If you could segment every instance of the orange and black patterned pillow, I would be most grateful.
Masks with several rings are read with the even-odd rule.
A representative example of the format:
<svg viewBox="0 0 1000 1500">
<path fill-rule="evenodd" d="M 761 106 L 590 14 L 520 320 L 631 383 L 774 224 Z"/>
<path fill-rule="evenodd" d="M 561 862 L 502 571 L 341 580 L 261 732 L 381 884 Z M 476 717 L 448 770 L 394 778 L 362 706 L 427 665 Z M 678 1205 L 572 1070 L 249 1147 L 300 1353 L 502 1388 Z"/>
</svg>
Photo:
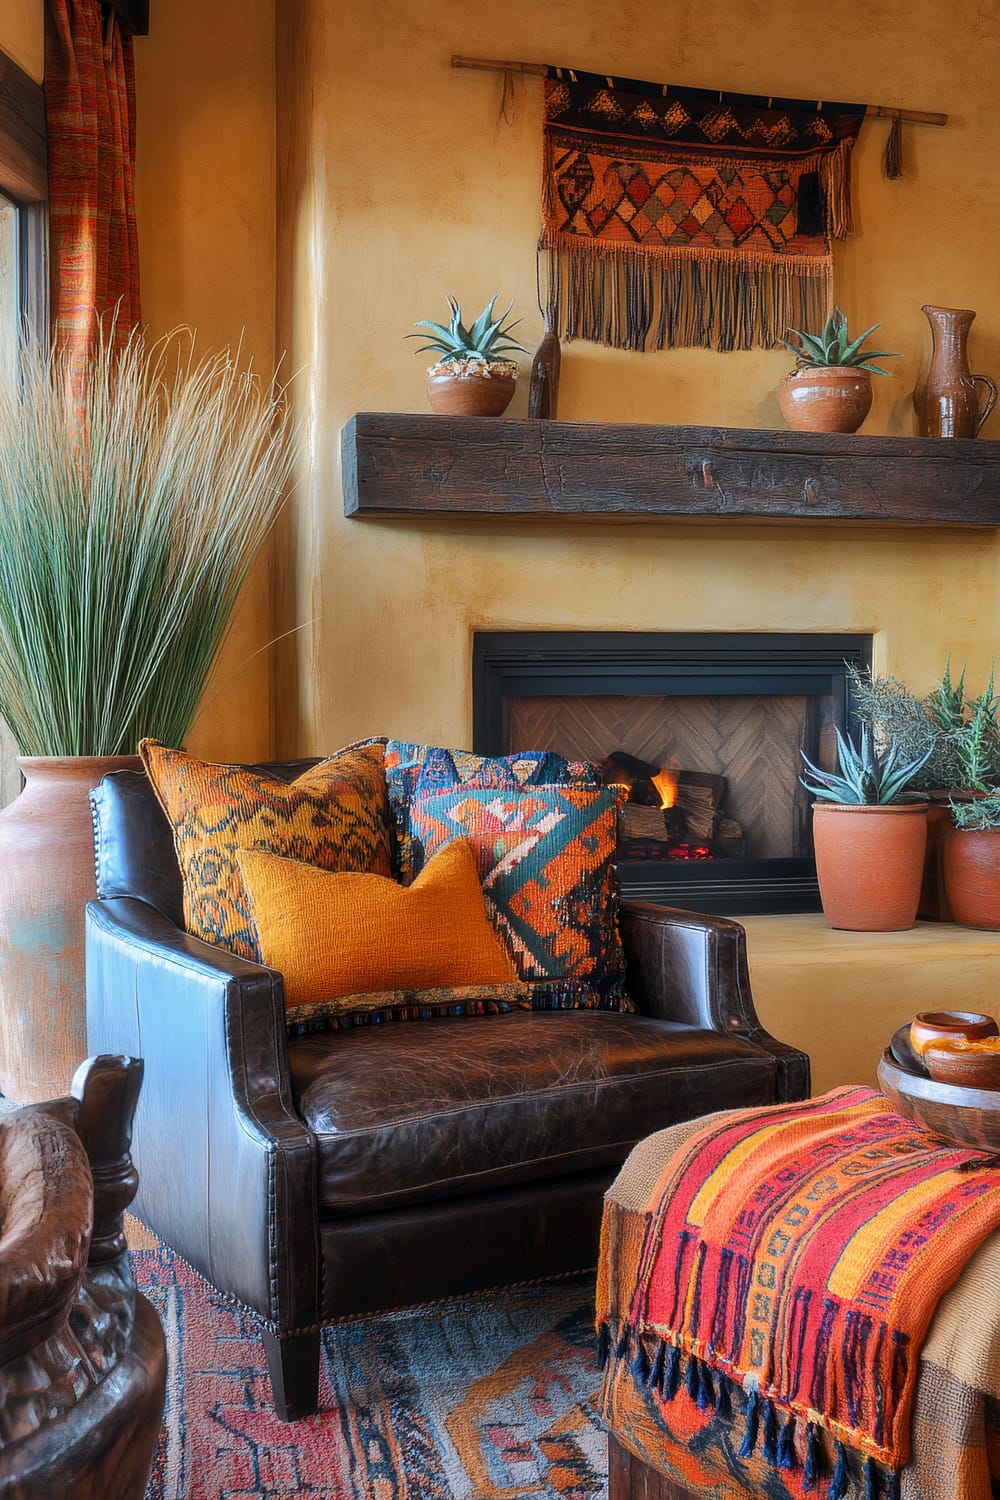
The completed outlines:
<svg viewBox="0 0 1000 1500">
<path fill-rule="evenodd" d="M 623 992 L 624 960 L 617 926 L 617 893 L 613 867 L 619 806 L 618 794 L 612 789 L 569 785 L 526 786 L 510 790 L 464 786 L 416 795 L 410 810 L 416 868 L 455 838 L 468 838 L 475 852 L 488 912 L 514 961 L 521 979 L 539 986 L 537 1003 L 540 1007 L 595 1006 L 611 1009 L 633 1009 Z"/>
<path fill-rule="evenodd" d="M 427 792 L 467 785 L 513 791 L 524 786 L 574 784 L 594 786 L 602 785 L 593 767 L 583 761 L 570 761 L 553 751 L 523 751 L 500 757 L 484 756 L 471 752 L 389 739 L 384 750 L 388 798 L 395 829 L 394 862 L 396 871 L 403 883 L 409 883 L 415 873 L 411 849 L 411 806 L 414 798 Z"/>
<path fill-rule="evenodd" d="M 236 858 L 240 850 L 261 850 L 333 870 L 365 871 L 386 876 L 390 874 L 390 826 L 381 741 L 353 745 L 314 766 L 289 783 L 252 768 L 207 762 L 147 739 L 139 747 L 149 779 L 170 824 L 183 880 L 185 924 L 189 933 L 253 961 L 260 961 L 249 901 Z"/>
</svg>

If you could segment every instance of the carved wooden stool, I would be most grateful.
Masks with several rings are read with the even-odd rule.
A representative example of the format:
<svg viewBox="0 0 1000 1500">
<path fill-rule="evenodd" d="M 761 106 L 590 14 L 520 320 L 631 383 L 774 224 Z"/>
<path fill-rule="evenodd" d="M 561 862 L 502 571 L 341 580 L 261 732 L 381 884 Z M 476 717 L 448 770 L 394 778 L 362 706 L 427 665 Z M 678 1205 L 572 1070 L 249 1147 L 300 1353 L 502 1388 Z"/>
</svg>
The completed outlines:
<svg viewBox="0 0 1000 1500">
<path fill-rule="evenodd" d="M 138 1181 L 129 1156 L 132 1119 L 142 1077 L 141 1061 L 103 1056 L 85 1062 L 74 1077 L 71 1097 L 23 1108 L 0 1119 L 0 1498 L 16 1500 L 142 1500 L 162 1417 L 165 1383 L 165 1344 L 157 1315 L 134 1286 L 122 1228 L 122 1212 L 133 1199 Z"/>
</svg>

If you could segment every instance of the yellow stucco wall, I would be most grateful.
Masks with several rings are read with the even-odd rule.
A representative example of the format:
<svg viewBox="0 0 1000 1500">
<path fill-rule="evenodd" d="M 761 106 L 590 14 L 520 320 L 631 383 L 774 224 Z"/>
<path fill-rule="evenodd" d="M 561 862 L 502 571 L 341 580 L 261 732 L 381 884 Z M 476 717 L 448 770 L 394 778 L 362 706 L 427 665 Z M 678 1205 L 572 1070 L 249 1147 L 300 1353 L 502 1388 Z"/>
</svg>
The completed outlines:
<svg viewBox="0 0 1000 1500">
<path fill-rule="evenodd" d="M 499 77 L 449 68 L 450 53 L 569 63 L 583 68 L 754 92 L 862 99 L 950 113 L 948 129 L 907 128 L 905 176 L 893 183 L 879 175 L 887 123 L 867 123 L 855 156 L 858 235 L 837 249 L 836 296 L 857 329 L 881 319 L 880 343 L 901 353 L 893 379 L 878 380 L 869 433 L 913 431 L 910 397 L 929 347 L 923 302 L 976 308 L 971 350 L 975 367 L 1000 374 L 1000 301 L 994 269 L 1000 214 L 994 184 L 1000 125 L 985 57 L 996 54 L 1000 16 L 991 6 L 961 19 L 934 0 L 847 0 L 836 8 L 723 0 L 662 4 L 631 0 L 610 11 L 596 0 L 436 0 L 373 0 L 347 7 L 330 0 L 278 0 L 279 343 L 291 349 L 308 446 L 283 565 L 282 625 L 301 627 L 277 674 L 282 742 L 287 751 L 327 750 L 357 735 L 381 732 L 454 743 L 469 741 L 471 638 L 476 628 L 873 630 L 879 667 L 929 687 L 950 649 L 977 678 L 989 669 L 997 625 L 997 540 L 994 534 L 743 523 L 609 525 L 578 522 L 365 522 L 343 518 L 339 463 L 339 430 L 355 410 L 424 410 L 424 359 L 402 340 L 418 317 L 439 317 L 451 290 L 474 312 L 496 288 L 515 300 L 527 346 L 538 341 L 534 249 L 538 227 L 540 82 L 518 80 L 514 125 L 498 123 Z M 780 427 L 774 390 L 790 359 L 783 352 L 625 354 L 578 342 L 564 349 L 560 414 L 566 418 Z M 527 410 L 522 388 L 509 414 Z M 1000 416 L 984 434 L 1000 436 Z"/>
<path fill-rule="evenodd" d="M 0 0 L 0 48 L 20 66 L 35 82 L 41 82 L 44 69 L 44 17 L 43 0 Z"/>
<path fill-rule="evenodd" d="M 274 0 L 166 0 L 153 0 L 150 36 L 136 39 L 137 135 L 137 208 L 143 317 L 154 337 L 183 323 L 196 331 L 198 348 L 209 349 L 242 342 L 262 370 L 270 373 L 275 359 L 275 157 Z M 267 557 L 252 575 L 188 741 L 193 750 L 214 758 L 253 758 L 270 753 L 274 739 L 271 702 L 272 656 L 267 648 L 274 635 L 271 560 Z"/>
</svg>

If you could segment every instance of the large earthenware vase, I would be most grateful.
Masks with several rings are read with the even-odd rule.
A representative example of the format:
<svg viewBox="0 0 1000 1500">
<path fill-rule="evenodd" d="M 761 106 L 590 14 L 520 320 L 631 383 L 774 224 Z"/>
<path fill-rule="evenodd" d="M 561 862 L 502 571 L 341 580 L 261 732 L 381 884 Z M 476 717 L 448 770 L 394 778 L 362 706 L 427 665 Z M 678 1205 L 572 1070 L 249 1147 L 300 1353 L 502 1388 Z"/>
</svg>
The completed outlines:
<svg viewBox="0 0 1000 1500">
<path fill-rule="evenodd" d="M 1000 829 L 953 829 L 944 840 L 942 858 L 945 891 L 953 919 L 959 924 L 981 929 L 1000 930 Z"/>
<path fill-rule="evenodd" d="M 872 405 L 871 377 L 867 371 L 847 366 L 804 368 L 787 374 L 782 381 L 778 393 L 779 408 L 786 423 L 793 430 L 809 432 L 854 433 L 862 425 Z"/>
<path fill-rule="evenodd" d="M 76 1068 L 86 1056 L 84 908 L 95 895 L 94 837 L 88 794 L 106 772 L 142 768 L 138 756 L 84 758 L 30 757 L 18 760 L 25 782 L 23 792 L 0 813 L 0 1093 L 21 1105 L 65 1095 Z"/>
<path fill-rule="evenodd" d="M 997 400 L 997 386 L 989 376 L 971 373 L 967 351 L 969 329 L 976 315 L 973 310 L 925 305 L 922 309 L 931 327 L 933 346 L 930 366 L 926 376 L 913 394 L 919 433 L 925 437 L 972 438 L 977 436 Z"/>
<path fill-rule="evenodd" d="M 927 803 L 920 802 L 879 805 L 853 805 L 824 802 L 814 804 L 813 832 L 818 881 L 824 913 L 831 927 L 856 931 L 898 931 L 914 926 L 923 877 L 927 832 Z"/>
</svg>

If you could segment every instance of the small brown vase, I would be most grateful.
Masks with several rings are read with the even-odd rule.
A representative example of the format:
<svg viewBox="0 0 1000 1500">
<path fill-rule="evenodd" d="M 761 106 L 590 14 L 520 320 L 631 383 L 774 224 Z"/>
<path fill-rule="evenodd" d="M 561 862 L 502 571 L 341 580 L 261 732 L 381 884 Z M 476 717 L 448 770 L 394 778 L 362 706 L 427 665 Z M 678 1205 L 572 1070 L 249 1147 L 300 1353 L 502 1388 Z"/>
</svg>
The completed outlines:
<svg viewBox="0 0 1000 1500">
<path fill-rule="evenodd" d="M 813 829 L 817 874 L 824 913 L 831 927 L 855 931 L 898 931 L 914 926 L 922 882 L 927 832 L 927 803 L 921 802 L 880 805 L 858 805 L 821 802 L 815 803 Z"/>
<path fill-rule="evenodd" d="M 997 386 L 989 376 L 971 373 L 967 353 L 968 333 L 976 314 L 973 310 L 926 305 L 921 309 L 930 323 L 933 342 L 932 356 L 927 376 L 914 393 L 914 403 L 920 435 L 932 437 L 973 438 L 977 435 L 996 404 Z M 977 383 L 984 387 L 985 397 L 981 404 Z"/>
<path fill-rule="evenodd" d="M 942 864 L 945 888 L 953 919 L 959 924 L 986 930 L 1000 930 L 1000 829 L 953 829 L 945 839 L 942 852 Z"/>
<path fill-rule="evenodd" d="M 505 375 L 455 375 L 444 372 L 428 374 L 427 391 L 428 401 L 434 413 L 456 416 L 500 416 L 513 398 L 517 377 Z"/>
<path fill-rule="evenodd" d="M 94 834 L 88 793 L 108 771 L 142 768 L 138 756 L 84 758 L 35 757 L 18 759 L 25 781 L 24 791 L 0 813 L 0 1093 L 21 1105 L 65 1095 L 75 1070 L 87 1055 L 85 995 L 84 907 L 95 895 Z"/>
<path fill-rule="evenodd" d="M 782 381 L 778 391 L 779 408 L 786 423 L 792 430 L 810 432 L 855 433 L 864 421 L 872 405 L 872 388 L 869 372 L 848 366 L 831 366 L 790 371 Z"/>
</svg>

